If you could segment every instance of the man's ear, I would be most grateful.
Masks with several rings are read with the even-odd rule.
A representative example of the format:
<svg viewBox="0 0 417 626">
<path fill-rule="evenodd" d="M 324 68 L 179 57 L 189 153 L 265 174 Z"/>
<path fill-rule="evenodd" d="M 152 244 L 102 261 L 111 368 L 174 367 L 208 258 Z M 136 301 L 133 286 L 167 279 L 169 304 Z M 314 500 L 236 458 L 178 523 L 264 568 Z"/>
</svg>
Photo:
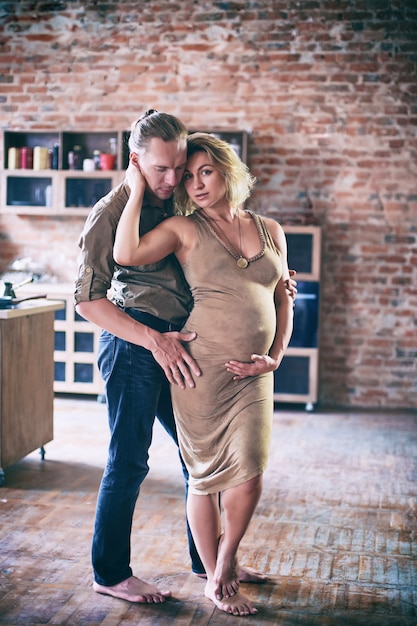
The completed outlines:
<svg viewBox="0 0 417 626">
<path fill-rule="evenodd" d="M 138 154 L 134 152 L 130 152 L 129 157 L 130 161 L 136 166 L 139 168 L 140 167 L 139 160 L 139 156 Z"/>
</svg>

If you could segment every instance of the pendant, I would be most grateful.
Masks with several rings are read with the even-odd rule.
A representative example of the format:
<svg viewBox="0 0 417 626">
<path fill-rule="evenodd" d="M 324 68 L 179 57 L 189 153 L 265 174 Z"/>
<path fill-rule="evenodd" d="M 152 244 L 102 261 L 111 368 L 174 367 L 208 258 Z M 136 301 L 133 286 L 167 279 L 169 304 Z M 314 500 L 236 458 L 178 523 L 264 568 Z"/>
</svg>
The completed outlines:
<svg viewBox="0 0 417 626">
<path fill-rule="evenodd" d="M 238 258 L 237 262 L 237 266 L 242 269 L 244 269 L 248 267 L 248 263 L 249 264 L 247 259 L 241 256 L 241 257 Z"/>
</svg>

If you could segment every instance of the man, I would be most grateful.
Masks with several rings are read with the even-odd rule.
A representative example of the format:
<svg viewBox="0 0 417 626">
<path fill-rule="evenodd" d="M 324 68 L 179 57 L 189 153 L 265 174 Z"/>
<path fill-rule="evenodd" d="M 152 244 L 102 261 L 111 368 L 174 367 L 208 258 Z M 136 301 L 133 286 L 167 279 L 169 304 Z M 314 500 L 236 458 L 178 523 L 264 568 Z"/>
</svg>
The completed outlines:
<svg viewBox="0 0 417 626">
<path fill-rule="evenodd" d="M 92 550 L 95 591 L 134 602 L 149 603 L 163 602 L 170 594 L 134 576 L 130 564 L 130 538 L 133 515 L 141 484 L 149 470 L 147 461 L 155 415 L 176 443 L 177 439 L 168 383 L 194 387 L 194 376 L 200 376 L 200 369 L 181 344 L 194 340 L 195 334 L 179 333 L 192 305 L 192 299 L 179 265 L 173 255 L 155 264 L 137 267 L 122 267 L 115 264 L 113 258 L 113 242 L 118 221 L 129 196 L 129 187 L 123 182 L 97 203 L 90 213 L 80 238 L 81 262 L 75 290 L 76 309 L 81 316 L 103 329 L 98 352 L 98 365 L 104 380 L 111 437 L 109 445 L 108 458 L 98 495 Z M 187 150 L 187 130 L 180 120 L 170 115 L 151 110 L 133 124 L 129 141 L 130 152 L 136 155 L 147 186 L 142 210 L 141 233 L 146 232 L 174 213 L 172 195 L 184 172 Z M 188 528 L 189 549 L 194 573 L 204 577 L 204 570 Z M 264 578 L 249 570 L 240 569 L 240 578 L 248 582 L 263 582 Z M 155 138 L 159 141 L 153 143 L 159 149 L 149 148 L 149 141 Z M 187 470 L 182 462 L 184 476 L 187 482 Z"/>
</svg>

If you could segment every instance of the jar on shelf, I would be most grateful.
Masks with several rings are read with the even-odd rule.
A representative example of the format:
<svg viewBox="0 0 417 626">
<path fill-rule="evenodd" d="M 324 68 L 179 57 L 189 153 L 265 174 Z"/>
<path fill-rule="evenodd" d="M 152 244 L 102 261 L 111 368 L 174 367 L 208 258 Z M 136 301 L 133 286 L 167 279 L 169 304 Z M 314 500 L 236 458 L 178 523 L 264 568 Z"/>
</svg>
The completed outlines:
<svg viewBox="0 0 417 626">
<path fill-rule="evenodd" d="M 33 150 L 33 170 L 43 170 L 48 168 L 48 148 L 40 146 L 35 146 Z"/>
<path fill-rule="evenodd" d="M 21 148 L 11 147 L 8 151 L 8 169 L 14 170 L 15 169 L 19 169 L 21 166 Z"/>
<path fill-rule="evenodd" d="M 83 161 L 83 171 L 87 172 L 91 172 L 95 171 L 95 163 L 93 159 L 89 158 L 85 158 Z"/>
<path fill-rule="evenodd" d="M 116 155 L 115 155 L 108 153 L 101 153 L 100 156 L 100 166 L 102 170 L 113 170 L 115 167 L 116 159 Z"/>
<path fill-rule="evenodd" d="M 21 148 L 21 168 L 24 169 L 32 169 L 33 167 L 33 149 L 25 146 Z"/>
</svg>

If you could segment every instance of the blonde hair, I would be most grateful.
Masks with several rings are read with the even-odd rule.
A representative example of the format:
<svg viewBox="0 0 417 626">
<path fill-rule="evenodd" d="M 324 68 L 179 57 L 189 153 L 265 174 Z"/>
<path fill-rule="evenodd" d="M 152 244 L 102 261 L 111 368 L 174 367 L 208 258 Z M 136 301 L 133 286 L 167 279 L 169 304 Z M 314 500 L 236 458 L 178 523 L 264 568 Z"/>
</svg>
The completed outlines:
<svg viewBox="0 0 417 626">
<path fill-rule="evenodd" d="M 256 180 L 251 174 L 247 166 L 237 155 L 231 146 L 227 142 L 207 133 L 196 132 L 188 136 L 187 141 L 187 159 L 197 152 L 204 152 L 209 156 L 212 163 L 224 176 L 226 185 L 226 198 L 231 207 L 237 208 L 249 197 Z M 184 214 L 192 213 L 198 206 L 189 197 L 185 189 L 183 179 L 177 187 L 175 191 L 175 200 L 177 212 Z"/>
</svg>

